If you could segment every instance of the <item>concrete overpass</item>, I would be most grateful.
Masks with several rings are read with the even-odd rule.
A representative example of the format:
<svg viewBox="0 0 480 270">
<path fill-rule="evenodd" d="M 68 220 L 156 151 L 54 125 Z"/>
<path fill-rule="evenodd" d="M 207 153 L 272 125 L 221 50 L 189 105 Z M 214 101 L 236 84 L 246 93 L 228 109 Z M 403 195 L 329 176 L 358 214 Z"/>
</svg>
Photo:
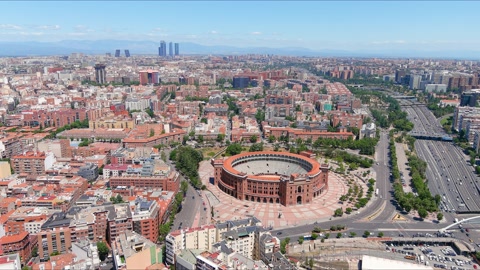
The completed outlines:
<svg viewBox="0 0 480 270">
<path fill-rule="evenodd" d="M 433 133 L 422 133 L 414 132 L 410 132 L 407 134 L 417 139 L 429 140 L 446 141 L 452 141 L 453 139 L 452 137 L 445 135 Z"/>
</svg>

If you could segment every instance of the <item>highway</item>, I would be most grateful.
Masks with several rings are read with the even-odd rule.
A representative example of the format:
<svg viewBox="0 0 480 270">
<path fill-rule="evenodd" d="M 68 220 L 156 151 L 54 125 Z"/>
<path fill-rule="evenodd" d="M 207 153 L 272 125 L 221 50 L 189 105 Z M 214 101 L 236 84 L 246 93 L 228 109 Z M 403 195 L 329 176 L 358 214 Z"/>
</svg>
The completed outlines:
<svg viewBox="0 0 480 270">
<path fill-rule="evenodd" d="M 379 190 L 379 197 L 372 197 L 372 201 L 364 208 L 360 209 L 358 214 L 345 215 L 340 218 L 332 218 L 329 220 L 321 222 L 284 229 L 273 230 L 272 234 L 282 238 L 296 236 L 296 237 L 310 233 L 314 227 L 319 227 L 326 229 L 333 225 L 346 225 L 349 231 L 362 232 L 366 230 L 375 231 L 375 228 L 380 228 L 395 229 L 396 235 L 405 227 L 395 223 L 391 223 L 393 216 L 397 212 L 392 192 L 392 184 L 390 180 L 389 153 L 388 145 L 389 140 L 387 131 L 381 131 L 380 138 L 376 148 L 376 162 L 373 167 L 377 174 L 376 181 L 376 186 Z M 439 228 L 430 226 L 437 224 L 429 224 L 414 222 L 419 224 L 425 229 L 435 232 Z M 406 226 L 412 230 L 413 223 Z"/>
<path fill-rule="evenodd" d="M 447 213 L 480 213 L 480 203 L 476 199 L 479 195 L 479 190 L 478 176 L 475 174 L 474 169 L 469 163 L 469 158 L 461 151 L 463 150 L 450 142 L 442 141 L 417 139 L 415 143 L 415 148 L 418 155 L 421 159 L 427 162 L 426 176 L 428 181 L 428 185 L 432 194 L 438 194 L 442 196 L 441 210 Z M 443 135 L 447 135 L 431 111 L 425 105 L 411 107 L 405 108 L 410 120 L 414 123 L 414 128 L 412 132 Z M 445 216 L 453 219 L 452 215 Z M 401 103 L 406 104 L 406 100 Z"/>
</svg>

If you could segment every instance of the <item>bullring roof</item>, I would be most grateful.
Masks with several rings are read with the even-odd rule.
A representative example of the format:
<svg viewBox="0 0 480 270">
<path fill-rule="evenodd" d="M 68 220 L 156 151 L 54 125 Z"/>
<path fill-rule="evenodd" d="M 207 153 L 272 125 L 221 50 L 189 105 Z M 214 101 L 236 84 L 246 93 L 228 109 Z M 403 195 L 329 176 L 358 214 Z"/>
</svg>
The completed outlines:
<svg viewBox="0 0 480 270">
<path fill-rule="evenodd" d="M 310 171 L 306 172 L 307 175 L 314 175 L 319 173 L 320 169 L 320 164 L 316 160 L 300 155 L 284 152 L 264 151 L 259 152 L 249 152 L 240 154 L 230 157 L 223 162 L 223 168 L 231 173 L 238 175 L 246 175 L 246 172 L 241 172 L 234 168 L 232 164 L 236 160 L 242 157 L 255 156 L 265 155 L 270 156 L 282 156 L 301 159 L 307 162 L 312 166 Z M 263 180 L 267 180 L 267 175 L 262 175 Z M 275 176 L 274 178 L 268 180 L 277 180 L 280 178 Z M 267 170 L 264 171 L 267 172 Z"/>
</svg>

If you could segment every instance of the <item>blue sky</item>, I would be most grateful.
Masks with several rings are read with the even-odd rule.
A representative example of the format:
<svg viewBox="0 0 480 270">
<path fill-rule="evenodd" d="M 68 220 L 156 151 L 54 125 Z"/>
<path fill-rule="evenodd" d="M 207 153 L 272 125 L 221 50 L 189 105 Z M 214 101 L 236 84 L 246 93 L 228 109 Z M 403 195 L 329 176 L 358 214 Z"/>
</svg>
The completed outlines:
<svg viewBox="0 0 480 270">
<path fill-rule="evenodd" d="M 406 50 L 425 48 L 432 50 L 478 50 L 480 42 L 477 19 L 480 2 L 472 1 L 467 2 L 401 1 L 397 2 L 387 1 L 339 1 L 335 2 L 317 1 L 294 2 L 284 1 L 269 1 L 265 2 L 251 1 L 215 1 L 171 2 L 85 1 L 55 1 L 51 2 L 33 1 L 31 2 L 0 2 L 0 8 L 3 12 L 0 18 L 0 41 L 39 41 L 119 39 L 124 40 L 162 40 L 178 42 L 193 42 L 206 45 L 257 46 L 280 47 L 303 47 L 312 49 L 373 50 L 383 50 L 387 49 Z"/>
</svg>

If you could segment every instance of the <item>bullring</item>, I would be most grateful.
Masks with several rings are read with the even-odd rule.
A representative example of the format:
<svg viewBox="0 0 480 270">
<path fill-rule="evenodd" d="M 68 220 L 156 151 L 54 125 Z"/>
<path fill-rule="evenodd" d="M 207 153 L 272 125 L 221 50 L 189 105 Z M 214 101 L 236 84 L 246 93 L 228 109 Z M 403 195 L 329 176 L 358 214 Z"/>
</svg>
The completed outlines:
<svg viewBox="0 0 480 270">
<path fill-rule="evenodd" d="M 319 164 L 316 160 L 306 156 L 283 152 L 264 151 L 260 152 L 249 152 L 240 154 L 224 159 L 212 159 L 212 164 L 214 167 L 214 184 L 221 190 L 227 194 L 237 199 L 242 200 L 265 203 L 279 203 L 286 206 L 312 203 L 314 199 L 324 192 L 328 187 L 328 166 Z"/>
</svg>

